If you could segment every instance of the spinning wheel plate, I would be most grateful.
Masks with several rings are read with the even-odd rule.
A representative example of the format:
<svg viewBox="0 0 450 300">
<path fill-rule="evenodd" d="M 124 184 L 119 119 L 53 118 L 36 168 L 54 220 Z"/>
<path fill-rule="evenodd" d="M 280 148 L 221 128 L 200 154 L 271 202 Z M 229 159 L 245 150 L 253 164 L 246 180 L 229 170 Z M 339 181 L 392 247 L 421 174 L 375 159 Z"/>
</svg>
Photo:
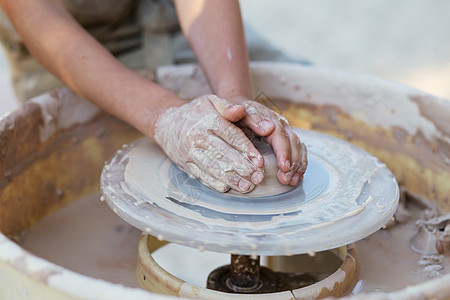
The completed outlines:
<svg viewBox="0 0 450 300">
<path fill-rule="evenodd" d="M 165 240 L 212 251 L 253 255 L 290 255 L 336 248 L 359 240 L 381 228 L 393 215 L 398 204 L 399 190 L 394 176 L 384 164 L 363 150 L 342 140 L 319 133 L 294 128 L 307 147 L 309 164 L 302 183 L 295 187 L 281 186 L 271 174 L 276 172 L 274 155 L 259 145 L 268 167 L 275 170 L 267 170 L 263 187 L 258 186 L 253 193 L 241 194 L 236 192 L 220 193 L 208 188 L 179 169 L 167 158 L 158 145 L 147 139 L 138 140 L 120 150 L 104 167 L 101 180 L 102 192 L 108 204 L 118 215 L 137 228 Z"/>
</svg>

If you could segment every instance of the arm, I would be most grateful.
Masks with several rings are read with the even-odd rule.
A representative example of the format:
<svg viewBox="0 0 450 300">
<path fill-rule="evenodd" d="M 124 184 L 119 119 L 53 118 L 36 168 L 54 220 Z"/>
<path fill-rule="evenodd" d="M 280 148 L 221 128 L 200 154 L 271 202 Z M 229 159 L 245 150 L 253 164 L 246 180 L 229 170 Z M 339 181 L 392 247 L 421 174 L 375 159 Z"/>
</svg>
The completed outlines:
<svg viewBox="0 0 450 300">
<path fill-rule="evenodd" d="M 134 126 L 146 135 L 153 138 L 155 123 L 159 115 L 169 107 L 183 105 L 185 101 L 154 83 L 138 75 L 125 67 L 118 61 L 100 44 L 85 31 L 70 15 L 65 9 L 61 2 L 57 0 L 1 0 L 1 4 L 32 55 L 47 69 L 65 83 L 79 95 L 87 99 Z"/>
<path fill-rule="evenodd" d="M 213 91 L 219 96 L 227 99 L 232 102 L 239 103 L 245 100 L 253 98 L 251 86 L 249 67 L 249 62 L 244 34 L 242 21 L 238 1 L 232 0 L 223 1 L 209 0 L 175 0 L 181 27 L 202 67 Z"/>
<path fill-rule="evenodd" d="M 0 0 L 2 6 L 29 50 L 42 65 L 65 83 L 78 94 L 132 125 L 149 137 L 155 139 L 173 162 L 192 175 L 211 187 L 220 191 L 225 191 L 232 188 L 242 192 L 248 192 L 264 178 L 260 168 L 263 164 L 263 158 L 240 130 L 230 122 L 240 120 L 246 113 L 243 105 L 233 105 L 225 100 L 212 96 L 204 96 L 188 103 L 171 92 L 129 70 L 118 61 L 100 44 L 87 33 L 68 13 L 60 0 Z M 228 171 L 224 172 L 222 167 L 216 169 L 217 165 L 224 166 Z"/>
<path fill-rule="evenodd" d="M 296 185 L 303 176 L 307 166 L 306 148 L 292 130 L 286 119 L 275 112 L 260 104 L 248 99 L 253 99 L 250 77 L 249 62 L 238 0 L 176 0 L 176 4 L 181 26 L 208 79 L 214 93 L 235 103 L 242 103 L 246 108 L 246 116 L 239 123 L 240 127 L 249 129 L 258 135 L 263 136 L 272 146 L 276 156 L 279 169 L 278 178 L 282 184 Z"/>
</svg>

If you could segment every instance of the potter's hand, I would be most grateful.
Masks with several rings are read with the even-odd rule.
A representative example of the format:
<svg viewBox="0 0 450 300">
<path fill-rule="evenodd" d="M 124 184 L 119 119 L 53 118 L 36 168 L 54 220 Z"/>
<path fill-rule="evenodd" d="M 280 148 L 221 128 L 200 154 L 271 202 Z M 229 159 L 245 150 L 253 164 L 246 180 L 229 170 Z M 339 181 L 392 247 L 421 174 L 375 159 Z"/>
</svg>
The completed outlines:
<svg viewBox="0 0 450 300">
<path fill-rule="evenodd" d="M 157 120 L 155 131 L 155 139 L 170 159 L 186 172 L 192 176 L 197 178 L 206 185 L 221 192 L 226 192 L 231 188 L 243 193 L 250 192 L 256 184 L 262 182 L 264 175 L 262 168 L 264 161 L 261 155 L 242 131 L 232 123 L 241 119 L 245 116 L 245 109 L 243 105 L 234 105 L 223 99 L 213 95 L 205 95 L 179 107 L 173 107 L 162 113 Z"/>
<path fill-rule="evenodd" d="M 279 182 L 286 185 L 288 184 L 294 186 L 302 179 L 307 167 L 307 150 L 305 146 L 293 131 L 286 118 L 267 107 L 257 102 L 248 100 L 241 103 L 246 107 L 246 116 L 239 122 L 239 126 L 248 132 L 248 129 L 260 136 L 264 137 L 267 142 L 272 146 L 277 159 L 277 164 L 279 169 L 277 175 Z"/>
</svg>

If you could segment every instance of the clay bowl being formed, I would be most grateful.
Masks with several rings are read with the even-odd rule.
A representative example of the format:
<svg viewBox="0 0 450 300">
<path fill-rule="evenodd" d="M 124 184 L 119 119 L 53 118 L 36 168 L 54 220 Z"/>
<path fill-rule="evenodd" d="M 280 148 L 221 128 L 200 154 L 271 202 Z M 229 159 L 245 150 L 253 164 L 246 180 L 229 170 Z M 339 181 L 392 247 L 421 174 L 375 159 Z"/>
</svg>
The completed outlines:
<svg viewBox="0 0 450 300">
<path fill-rule="evenodd" d="M 142 136 L 139 132 L 76 96 L 65 87 L 56 91 L 42 95 L 23 105 L 16 111 L 2 118 L 0 122 L 0 166 L 1 170 L 0 207 L 0 299 L 165 299 L 169 297 L 85 276 L 45 260 L 28 252 L 16 243 L 24 232 L 42 218 L 68 203 L 99 190 L 100 173 L 104 164 L 122 144 L 128 143 Z M 450 114 L 450 101 L 427 94 L 401 84 L 364 75 L 284 63 L 258 63 L 252 65 L 253 86 L 256 95 L 270 105 L 273 101 L 294 126 L 320 131 L 344 139 L 361 147 L 381 159 L 393 171 L 398 181 L 410 194 L 431 200 L 444 212 L 450 212 L 450 127 L 447 119 Z M 188 65 L 159 68 L 155 74 L 155 81 L 186 99 L 211 92 L 199 67 Z M 382 299 L 386 298 L 405 299 L 423 297 L 444 299 L 450 297 L 450 274 L 391 293 L 360 294 L 352 297 L 358 299 Z M 174 296 L 181 292 L 176 290 L 170 293 Z"/>
</svg>

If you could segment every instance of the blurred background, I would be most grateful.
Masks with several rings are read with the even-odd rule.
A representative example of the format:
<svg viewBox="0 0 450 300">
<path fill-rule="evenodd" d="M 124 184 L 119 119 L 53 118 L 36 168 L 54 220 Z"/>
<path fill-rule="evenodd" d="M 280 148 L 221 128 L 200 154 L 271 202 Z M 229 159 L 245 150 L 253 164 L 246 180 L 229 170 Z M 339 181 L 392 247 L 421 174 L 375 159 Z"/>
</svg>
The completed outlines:
<svg viewBox="0 0 450 300">
<path fill-rule="evenodd" d="M 244 22 L 249 25 L 270 43 L 276 46 L 293 58 L 302 57 L 319 66 L 355 72 L 372 74 L 376 76 L 398 81 L 438 96 L 450 99 L 450 1 L 440 0 L 374 0 L 370 1 L 350 0 L 323 0 L 319 1 L 293 0 L 240 0 Z M 12 90 L 8 64 L 1 49 L 0 54 L 0 115 L 17 106 Z"/>
</svg>

